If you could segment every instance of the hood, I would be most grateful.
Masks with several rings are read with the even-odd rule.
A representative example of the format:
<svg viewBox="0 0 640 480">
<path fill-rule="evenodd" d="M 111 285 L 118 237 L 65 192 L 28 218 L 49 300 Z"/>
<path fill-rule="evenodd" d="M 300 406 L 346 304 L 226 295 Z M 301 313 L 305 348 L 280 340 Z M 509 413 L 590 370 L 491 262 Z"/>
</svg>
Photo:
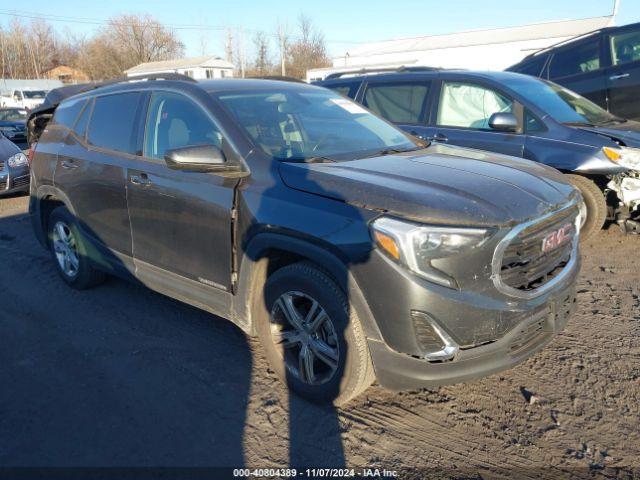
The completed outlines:
<svg viewBox="0 0 640 480">
<path fill-rule="evenodd" d="M 284 183 L 291 188 L 335 199 L 364 208 L 383 211 L 419 222 L 453 225 L 500 226 L 524 222 L 566 204 L 575 193 L 574 188 L 567 183 L 561 173 L 549 167 L 522 159 L 469 149 L 442 145 L 433 145 L 421 151 L 335 163 L 281 163 L 280 174 Z"/>
<path fill-rule="evenodd" d="M 4 161 L 13 155 L 21 151 L 20 148 L 1 134 L 0 135 L 0 160 Z"/>
<path fill-rule="evenodd" d="M 626 146 L 633 147 L 640 147 L 640 123 L 633 121 L 626 121 L 626 122 L 614 125 L 593 127 L 577 127 L 581 130 L 607 137 L 615 141 L 617 140 Z"/>
</svg>

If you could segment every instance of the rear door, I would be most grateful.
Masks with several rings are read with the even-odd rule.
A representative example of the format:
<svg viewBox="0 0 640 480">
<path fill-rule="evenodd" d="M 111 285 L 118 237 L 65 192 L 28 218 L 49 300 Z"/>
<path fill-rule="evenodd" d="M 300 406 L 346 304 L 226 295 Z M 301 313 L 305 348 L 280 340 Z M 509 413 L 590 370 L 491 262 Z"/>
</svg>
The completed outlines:
<svg viewBox="0 0 640 480">
<path fill-rule="evenodd" d="M 548 75 L 551 80 L 572 90 L 589 99 L 603 108 L 607 109 L 607 87 L 604 61 L 602 37 L 598 34 L 582 41 L 573 43 L 567 46 L 560 48 L 554 52 L 548 66 Z"/>
<path fill-rule="evenodd" d="M 224 178 L 213 174 L 173 170 L 168 168 L 164 160 L 165 151 L 181 147 L 209 144 L 222 148 L 223 136 L 216 122 L 198 102 L 183 94 L 166 91 L 154 91 L 150 98 L 145 123 L 145 137 L 141 139 L 142 155 L 130 163 L 126 173 L 128 206 L 132 229 L 133 252 L 137 275 L 146 283 L 161 291 L 182 292 L 187 299 L 196 297 L 198 284 L 224 291 L 231 291 L 232 253 L 231 218 L 237 179 Z"/>
<path fill-rule="evenodd" d="M 412 135 L 425 139 L 433 133 L 426 127 L 426 119 L 429 106 L 429 100 L 431 91 L 432 81 L 428 79 L 405 79 L 391 80 L 387 79 L 380 81 L 373 79 L 368 80 L 361 100 L 364 105 L 376 114 L 395 124 Z"/>
<path fill-rule="evenodd" d="M 521 122 L 522 110 L 520 105 L 503 92 L 490 85 L 471 80 L 451 80 L 443 79 L 440 86 L 440 91 L 435 109 L 435 117 L 436 133 L 433 139 L 438 142 L 490 151 L 520 157 L 524 154 L 524 135 L 520 133 L 502 132 L 494 130 L 489 127 L 489 119 L 494 113 L 503 112 L 513 113 Z"/>
<path fill-rule="evenodd" d="M 116 258 L 125 263 L 118 266 L 126 267 L 132 255 L 130 226 L 126 198 L 125 182 L 128 162 L 135 157 L 135 143 L 137 119 L 142 109 L 142 94 L 138 92 L 125 92 L 100 96 L 86 103 L 73 128 L 74 132 L 68 135 L 63 146 L 59 151 L 54 183 L 68 196 L 85 234 L 91 238 L 98 249 L 95 255 L 95 261 L 110 263 Z"/>
<path fill-rule="evenodd" d="M 634 26 L 617 30 L 606 37 L 607 45 L 606 51 L 611 59 L 611 65 L 606 72 L 606 78 L 609 96 L 609 108 L 612 113 L 624 118 L 640 120 L 640 26 Z"/>
</svg>

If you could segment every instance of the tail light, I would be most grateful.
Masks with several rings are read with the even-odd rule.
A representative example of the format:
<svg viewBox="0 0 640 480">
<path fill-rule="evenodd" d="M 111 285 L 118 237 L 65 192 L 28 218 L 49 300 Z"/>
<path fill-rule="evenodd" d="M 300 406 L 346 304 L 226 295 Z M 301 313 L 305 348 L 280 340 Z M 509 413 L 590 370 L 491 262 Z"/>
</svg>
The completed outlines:
<svg viewBox="0 0 640 480">
<path fill-rule="evenodd" d="M 33 159 L 35 151 L 35 146 L 36 148 L 37 143 L 34 143 L 30 145 L 30 146 L 27 157 L 29 166 L 31 166 Z"/>
</svg>

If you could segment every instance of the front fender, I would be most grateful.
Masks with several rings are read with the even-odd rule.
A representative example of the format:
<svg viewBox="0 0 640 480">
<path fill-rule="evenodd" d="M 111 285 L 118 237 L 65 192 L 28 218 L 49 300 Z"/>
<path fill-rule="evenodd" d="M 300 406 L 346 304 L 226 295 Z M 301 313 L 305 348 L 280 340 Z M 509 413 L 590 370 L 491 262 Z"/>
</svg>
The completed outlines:
<svg viewBox="0 0 640 480">
<path fill-rule="evenodd" d="M 266 232 L 257 234 L 247 245 L 242 258 L 238 278 L 238 288 L 234 300 L 234 316 L 246 331 L 255 335 L 254 313 L 259 306 L 256 302 L 261 301 L 263 288 L 267 278 L 267 271 L 270 255 L 274 251 L 292 254 L 302 259 L 308 260 L 327 272 L 347 295 L 351 306 L 356 311 L 367 337 L 374 339 L 381 339 L 380 333 L 364 296 L 347 264 L 332 252 L 311 240 L 307 240 L 278 233 L 270 233 Z"/>
</svg>

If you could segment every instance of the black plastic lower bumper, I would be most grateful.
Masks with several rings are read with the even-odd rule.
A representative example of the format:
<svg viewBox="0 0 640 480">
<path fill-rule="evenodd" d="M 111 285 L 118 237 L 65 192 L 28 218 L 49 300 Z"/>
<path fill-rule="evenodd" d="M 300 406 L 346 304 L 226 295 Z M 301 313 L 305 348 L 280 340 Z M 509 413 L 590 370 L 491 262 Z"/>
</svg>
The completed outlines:
<svg viewBox="0 0 640 480">
<path fill-rule="evenodd" d="M 383 342 L 376 340 L 369 340 L 369 346 L 378 381 L 382 386 L 394 390 L 398 390 L 459 383 L 483 377 L 512 367 L 524 361 L 548 344 L 558 332 L 564 329 L 568 319 L 575 310 L 576 303 L 575 286 L 571 284 L 550 298 L 545 307 L 531 312 L 531 316 L 523 321 L 497 341 L 477 347 L 461 350 L 453 361 L 437 363 L 393 351 Z"/>
</svg>

